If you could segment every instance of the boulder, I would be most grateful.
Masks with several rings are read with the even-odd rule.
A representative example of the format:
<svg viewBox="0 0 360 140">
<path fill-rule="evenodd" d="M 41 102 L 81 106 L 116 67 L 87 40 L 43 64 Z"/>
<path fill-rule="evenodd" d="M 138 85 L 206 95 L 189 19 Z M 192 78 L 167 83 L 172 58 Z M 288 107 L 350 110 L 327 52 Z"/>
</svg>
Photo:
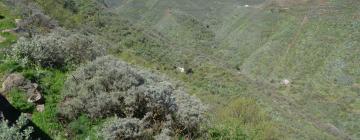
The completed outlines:
<svg viewBox="0 0 360 140">
<path fill-rule="evenodd" d="M 287 79 L 283 79 L 281 82 L 281 84 L 287 86 L 291 84 L 291 81 Z"/>
<path fill-rule="evenodd" d="M 38 88 L 38 84 L 34 83 L 33 83 L 29 80 L 25 79 L 21 74 L 13 73 L 15 74 L 10 74 L 5 80 L 2 85 L 2 88 L 0 93 L 4 95 L 8 93 L 11 89 L 16 88 L 20 89 L 26 92 L 26 95 L 28 99 L 27 101 L 31 103 L 36 103 L 34 104 L 39 105 L 43 105 L 38 108 L 39 107 L 37 106 L 37 110 L 39 110 L 41 110 L 41 113 L 44 109 L 43 107 L 44 102 L 43 97 L 41 93 Z"/>
<path fill-rule="evenodd" d="M 40 105 L 36 105 L 36 109 L 38 112 L 42 112 L 46 109 L 45 108 L 44 104 L 38 104 Z"/>
<path fill-rule="evenodd" d="M 7 77 L 4 81 L 2 85 L 2 89 L 0 91 L 1 93 L 5 94 L 11 90 L 11 89 L 15 87 L 19 87 L 25 84 L 27 80 L 20 74 L 14 73 L 16 74 L 11 74 L 8 76 Z"/>
<path fill-rule="evenodd" d="M 41 102 L 43 98 L 39 91 L 35 89 L 33 91 L 32 90 L 30 94 L 29 92 L 30 97 L 29 95 L 28 102 L 33 103 L 40 103 Z"/>
</svg>

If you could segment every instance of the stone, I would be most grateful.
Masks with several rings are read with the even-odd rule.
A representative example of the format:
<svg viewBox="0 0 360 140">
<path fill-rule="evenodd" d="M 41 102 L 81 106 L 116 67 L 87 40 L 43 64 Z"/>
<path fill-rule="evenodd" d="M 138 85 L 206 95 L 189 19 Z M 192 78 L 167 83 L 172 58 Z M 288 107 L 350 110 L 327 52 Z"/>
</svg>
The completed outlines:
<svg viewBox="0 0 360 140">
<path fill-rule="evenodd" d="M 21 19 L 15 19 L 15 23 L 17 24 L 21 22 Z"/>
<path fill-rule="evenodd" d="M 30 94 L 30 96 L 27 101 L 30 103 L 36 103 L 41 101 L 42 97 L 42 96 L 37 90 L 35 91 L 33 92 L 35 93 Z"/>
<path fill-rule="evenodd" d="M 285 79 L 281 81 L 281 84 L 286 85 L 286 86 L 291 84 L 291 81 L 287 79 Z"/>
<path fill-rule="evenodd" d="M 184 71 L 186 70 L 182 67 L 177 67 L 177 70 L 182 73 L 186 72 Z"/>
<path fill-rule="evenodd" d="M 4 81 L 2 85 L 2 89 L 0 91 L 1 93 L 5 93 L 10 91 L 11 89 L 15 87 L 19 87 L 25 84 L 23 83 L 26 83 L 26 79 L 20 74 L 14 73 L 16 74 L 11 74 L 8 76 L 7 77 Z"/>
<path fill-rule="evenodd" d="M 14 29 L 7 29 L 0 31 L 3 33 L 15 33 L 16 28 Z"/>
<path fill-rule="evenodd" d="M 45 108 L 44 104 L 38 104 L 40 105 L 36 105 L 36 110 L 39 112 L 44 112 L 45 110 Z"/>
<path fill-rule="evenodd" d="M 7 77 L 3 83 L 2 88 L 0 91 L 0 93 L 4 95 L 8 92 L 13 88 L 18 88 L 26 92 L 27 100 L 30 103 L 43 104 L 43 97 L 41 93 L 38 89 L 38 84 L 34 83 L 33 83 L 29 80 L 25 79 L 21 74 L 14 73 L 16 74 L 11 74 Z"/>
</svg>

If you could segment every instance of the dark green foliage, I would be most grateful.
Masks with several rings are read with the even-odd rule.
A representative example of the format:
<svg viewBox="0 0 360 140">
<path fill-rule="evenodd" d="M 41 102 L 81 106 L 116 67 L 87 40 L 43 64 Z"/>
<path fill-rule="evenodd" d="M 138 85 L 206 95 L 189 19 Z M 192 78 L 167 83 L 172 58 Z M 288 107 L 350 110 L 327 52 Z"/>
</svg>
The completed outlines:
<svg viewBox="0 0 360 140">
<path fill-rule="evenodd" d="M 77 13 L 79 10 L 78 6 L 76 4 L 75 0 L 64 0 L 64 8 L 68 9 L 74 13 Z"/>
<path fill-rule="evenodd" d="M 93 60 L 99 56 L 105 55 L 106 51 L 106 46 L 100 44 L 92 37 L 62 30 L 57 30 L 53 32 L 45 35 L 38 35 L 31 39 L 21 38 L 13 47 L 10 53 L 12 59 L 16 60 L 19 63 L 25 65 L 32 65 L 45 67 L 56 68 L 64 69 L 73 67 L 81 63 Z"/>
<path fill-rule="evenodd" d="M 95 122 L 89 118 L 83 115 L 82 115 L 75 120 L 68 124 L 67 129 L 66 127 L 65 133 L 67 133 L 69 138 L 76 139 L 86 139 L 88 138 L 93 139 L 97 139 L 97 137 L 98 137 L 95 129 L 93 129 L 93 126 L 97 123 Z"/>
</svg>

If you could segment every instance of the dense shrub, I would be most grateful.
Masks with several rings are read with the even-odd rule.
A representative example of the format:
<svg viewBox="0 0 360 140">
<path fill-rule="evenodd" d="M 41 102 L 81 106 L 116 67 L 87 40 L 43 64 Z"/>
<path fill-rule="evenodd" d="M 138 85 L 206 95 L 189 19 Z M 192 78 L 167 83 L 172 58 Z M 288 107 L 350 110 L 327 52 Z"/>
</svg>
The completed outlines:
<svg viewBox="0 0 360 140">
<path fill-rule="evenodd" d="M 36 65 L 44 67 L 57 67 L 55 68 L 70 67 L 90 60 L 94 60 L 98 56 L 105 55 L 106 51 L 104 46 L 97 42 L 96 40 L 89 36 L 84 35 L 62 30 L 57 30 L 53 32 L 45 35 L 38 35 L 30 39 L 22 38 L 14 45 L 10 53 L 10 56 L 20 63 L 26 65 Z"/>
<path fill-rule="evenodd" d="M 13 126 L 10 126 L 7 120 L 1 120 L 0 123 L 0 139 L 3 140 L 27 140 L 31 139 L 29 135 L 33 132 L 33 128 L 31 127 L 25 128 L 26 124 L 27 126 L 28 121 L 24 115 L 21 115 L 19 119 L 17 121 Z"/>
<path fill-rule="evenodd" d="M 113 124 L 122 129 L 127 123 L 141 125 L 138 130 L 145 130 L 153 135 L 158 135 L 173 136 L 176 134 L 182 135 L 195 136 L 199 131 L 199 124 L 204 121 L 204 114 L 205 110 L 203 105 L 196 99 L 177 89 L 163 78 L 148 72 L 140 70 L 109 56 L 99 58 L 74 72 L 66 81 L 63 93 L 63 100 L 59 106 L 59 115 L 67 119 L 74 119 L 78 117 L 82 114 L 85 114 L 91 118 L 101 118 L 110 117 L 115 115 L 121 118 L 132 118 L 128 119 L 120 119 L 119 124 Z M 115 129 L 108 129 L 114 126 L 107 126 L 114 123 L 106 123 L 104 127 L 104 137 L 109 137 L 115 135 L 123 135 Z M 138 122 L 131 119 L 138 119 L 142 123 L 138 124 Z M 135 134 L 129 132 L 128 136 Z M 112 130 L 112 132 L 107 131 Z"/>
<path fill-rule="evenodd" d="M 116 117 L 108 121 L 104 124 L 106 126 L 102 128 L 101 133 L 102 137 L 106 140 L 113 140 L 117 139 L 120 140 L 139 139 L 144 139 L 146 136 L 141 120 L 134 118 L 120 118 Z"/>
</svg>

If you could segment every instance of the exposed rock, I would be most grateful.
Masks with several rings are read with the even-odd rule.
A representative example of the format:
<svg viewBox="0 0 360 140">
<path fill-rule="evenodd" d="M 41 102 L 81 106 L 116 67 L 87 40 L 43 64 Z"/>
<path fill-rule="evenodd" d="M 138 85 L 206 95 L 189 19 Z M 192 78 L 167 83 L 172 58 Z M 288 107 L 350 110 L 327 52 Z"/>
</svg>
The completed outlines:
<svg viewBox="0 0 360 140">
<path fill-rule="evenodd" d="M 285 79 L 281 81 L 281 82 L 282 85 L 286 85 L 287 86 L 291 84 L 291 81 L 287 79 Z"/>
<path fill-rule="evenodd" d="M 21 21 L 21 19 L 15 19 L 15 24 L 19 24 Z"/>
<path fill-rule="evenodd" d="M 43 105 L 44 103 L 43 97 L 38 88 L 38 84 L 34 83 L 33 83 L 29 80 L 25 79 L 21 74 L 14 73 L 16 74 L 11 74 L 8 76 L 7 77 L 3 83 L 3 87 L 0 93 L 1 93 L 4 95 L 6 94 L 14 88 L 18 88 L 26 92 L 26 95 L 28 99 L 27 101 L 31 103 L 35 103 L 35 104 L 39 105 Z M 39 111 L 40 109 L 41 111 L 41 106 L 40 107 Z"/>
<path fill-rule="evenodd" d="M 176 70 L 182 73 L 186 72 L 184 71 L 186 70 L 182 67 L 176 67 Z"/>
<path fill-rule="evenodd" d="M 40 103 L 42 99 L 43 99 L 41 94 L 36 90 L 34 90 L 34 92 L 30 94 L 29 93 L 30 97 L 28 98 L 28 102 L 33 103 Z"/>
<path fill-rule="evenodd" d="M 6 29 L 1 31 L 3 32 L 1 33 L 14 33 L 15 32 L 14 29 Z"/>
<path fill-rule="evenodd" d="M 0 91 L 2 94 L 6 94 L 8 92 L 13 88 L 15 87 L 19 87 L 25 84 L 26 82 L 25 78 L 20 74 L 14 73 L 16 74 L 10 74 L 5 80 L 2 85 L 2 89 Z"/>
<path fill-rule="evenodd" d="M 38 112 L 42 112 L 46 109 L 45 108 L 44 104 L 38 104 L 40 105 L 36 105 L 36 109 Z"/>
</svg>

